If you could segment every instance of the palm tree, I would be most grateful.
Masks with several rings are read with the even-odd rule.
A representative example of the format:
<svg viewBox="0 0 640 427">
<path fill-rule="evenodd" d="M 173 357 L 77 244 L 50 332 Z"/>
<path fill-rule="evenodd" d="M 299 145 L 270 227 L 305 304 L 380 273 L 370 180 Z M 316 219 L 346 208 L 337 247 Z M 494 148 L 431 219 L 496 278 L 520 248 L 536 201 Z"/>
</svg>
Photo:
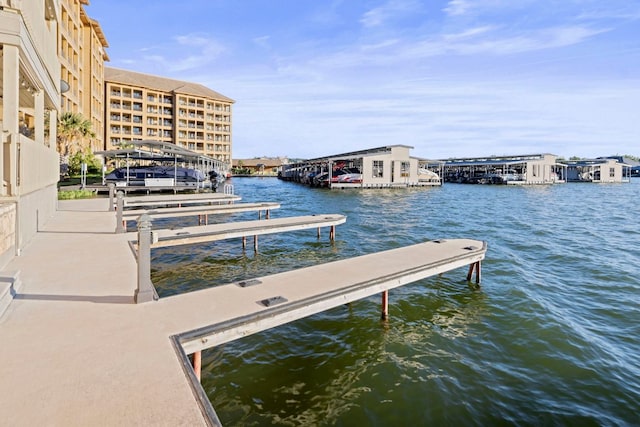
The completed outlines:
<svg viewBox="0 0 640 427">
<path fill-rule="evenodd" d="M 57 128 L 57 149 L 61 156 L 68 156 L 74 152 L 78 151 L 82 151 L 82 140 L 85 138 L 93 138 L 97 135 L 93 132 L 91 121 L 86 119 L 79 113 L 65 112 L 59 116 Z"/>
</svg>

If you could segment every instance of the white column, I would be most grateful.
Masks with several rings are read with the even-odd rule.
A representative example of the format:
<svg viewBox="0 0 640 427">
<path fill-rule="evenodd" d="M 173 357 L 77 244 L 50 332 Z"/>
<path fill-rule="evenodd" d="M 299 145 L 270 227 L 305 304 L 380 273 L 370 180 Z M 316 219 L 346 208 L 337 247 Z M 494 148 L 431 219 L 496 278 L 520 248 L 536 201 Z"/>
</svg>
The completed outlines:
<svg viewBox="0 0 640 427">
<path fill-rule="evenodd" d="M 57 110 L 50 110 L 49 115 L 49 138 L 48 145 L 53 148 L 57 150 Z"/>
<path fill-rule="evenodd" d="M 35 114 L 34 121 L 34 133 L 33 138 L 36 142 L 41 143 L 47 145 L 44 134 L 44 120 L 45 116 L 44 103 L 44 92 L 40 90 L 34 93 Z"/>
<path fill-rule="evenodd" d="M 17 144 L 19 120 L 18 121 L 19 98 L 19 54 L 17 46 L 3 45 L 3 101 L 2 124 L 3 129 L 2 142 L 2 148 L 0 151 L 0 175 L 2 178 L 2 184 L 0 192 L 4 195 L 13 195 L 17 193 L 16 185 L 18 164 L 17 163 Z"/>
</svg>

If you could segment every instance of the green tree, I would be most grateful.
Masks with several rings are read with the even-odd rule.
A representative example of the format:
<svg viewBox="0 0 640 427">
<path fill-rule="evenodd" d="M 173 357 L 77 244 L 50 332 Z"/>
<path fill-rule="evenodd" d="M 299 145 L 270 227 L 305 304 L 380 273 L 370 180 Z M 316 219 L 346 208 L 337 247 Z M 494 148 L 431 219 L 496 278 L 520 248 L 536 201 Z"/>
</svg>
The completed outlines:
<svg viewBox="0 0 640 427">
<path fill-rule="evenodd" d="M 57 127 L 57 151 L 63 156 L 68 156 L 83 151 L 83 139 L 88 138 L 93 138 L 97 135 L 93 132 L 91 121 L 86 119 L 79 113 L 65 112 L 59 116 Z"/>
<path fill-rule="evenodd" d="M 69 164 L 68 169 L 70 174 L 73 175 L 79 174 L 81 171 L 81 167 L 82 163 L 87 163 L 87 169 L 89 173 L 96 173 L 101 171 L 102 165 L 101 160 L 95 157 L 95 156 L 89 147 L 85 147 L 85 148 L 75 153 L 69 157 Z"/>
</svg>

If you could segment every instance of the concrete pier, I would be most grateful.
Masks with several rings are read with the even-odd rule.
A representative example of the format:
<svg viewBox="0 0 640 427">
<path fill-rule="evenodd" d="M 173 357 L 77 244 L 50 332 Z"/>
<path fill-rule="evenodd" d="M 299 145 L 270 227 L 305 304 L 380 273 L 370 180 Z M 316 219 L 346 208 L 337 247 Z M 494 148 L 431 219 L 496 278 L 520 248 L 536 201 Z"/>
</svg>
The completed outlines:
<svg viewBox="0 0 640 427">
<path fill-rule="evenodd" d="M 0 273 L 21 285 L 17 292 L 4 292 L 12 297 L 0 318 L 0 425 L 17 426 L 48 425 L 177 425 L 200 426 L 217 424 L 215 414 L 198 384 L 197 373 L 190 368 L 199 366 L 201 350 L 362 298 L 391 290 L 396 287 L 455 268 L 472 265 L 467 275 L 479 281 L 480 263 L 487 251 L 483 241 L 463 239 L 434 241 L 254 279 L 139 304 L 135 304 L 134 296 L 137 285 L 137 265 L 129 244 L 131 233 L 113 234 L 116 219 L 106 199 L 60 201 L 58 212 L 41 229 L 19 257 L 12 260 Z M 390 304 L 389 315 L 393 317 L 393 308 Z"/>
</svg>

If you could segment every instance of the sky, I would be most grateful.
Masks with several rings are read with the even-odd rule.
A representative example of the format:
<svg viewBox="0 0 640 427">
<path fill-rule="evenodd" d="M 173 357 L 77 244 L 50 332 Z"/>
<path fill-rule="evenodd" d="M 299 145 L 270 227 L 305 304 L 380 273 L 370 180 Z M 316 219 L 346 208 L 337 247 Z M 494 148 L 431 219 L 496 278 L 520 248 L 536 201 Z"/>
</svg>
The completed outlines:
<svg viewBox="0 0 640 427">
<path fill-rule="evenodd" d="M 310 158 L 396 144 L 412 146 L 411 155 L 430 159 L 548 153 L 589 158 L 612 155 L 640 155 L 640 0 L 180 0 L 93 0 L 84 8 L 89 16 L 99 22 L 109 44 L 107 66 L 203 84 L 233 100 L 233 158 L 273 157 Z"/>
</svg>

